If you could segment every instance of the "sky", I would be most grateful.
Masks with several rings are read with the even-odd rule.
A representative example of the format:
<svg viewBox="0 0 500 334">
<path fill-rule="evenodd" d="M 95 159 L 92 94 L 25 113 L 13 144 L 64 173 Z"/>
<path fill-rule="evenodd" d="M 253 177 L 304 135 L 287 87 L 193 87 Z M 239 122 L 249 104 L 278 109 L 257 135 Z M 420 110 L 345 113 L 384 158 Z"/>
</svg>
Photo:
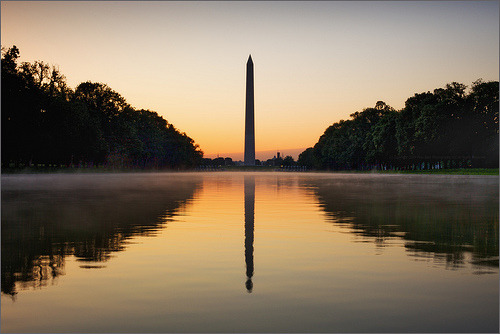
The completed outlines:
<svg viewBox="0 0 500 334">
<path fill-rule="evenodd" d="M 470 86 L 477 79 L 499 81 L 499 1 L 304 1 L 236 1 L 154 1 L 150 2 L 120 1 L 31 1 L 1 1 L 1 47 L 17 46 L 20 50 L 20 62 L 40 60 L 58 67 L 72 89 L 84 81 L 103 82 L 119 93 L 135 108 L 155 111 L 199 144 L 206 157 L 225 156 L 241 159 L 244 146 L 245 74 L 247 57 L 252 54 L 255 78 L 255 127 L 257 159 L 269 159 L 277 150 L 295 157 L 304 149 L 313 146 L 327 127 L 357 111 L 372 107 L 380 100 L 399 110 L 408 98 L 418 93 L 434 90 L 454 81 Z"/>
</svg>

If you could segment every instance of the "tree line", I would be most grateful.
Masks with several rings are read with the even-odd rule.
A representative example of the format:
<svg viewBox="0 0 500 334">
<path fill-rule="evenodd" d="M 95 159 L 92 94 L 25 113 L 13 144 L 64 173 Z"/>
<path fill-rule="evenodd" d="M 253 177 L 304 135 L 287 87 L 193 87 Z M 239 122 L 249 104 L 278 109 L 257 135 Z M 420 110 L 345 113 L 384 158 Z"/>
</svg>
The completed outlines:
<svg viewBox="0 0 500 334">
<path fill-rule="evenodd" d="M 234 166 L 241 165 L 241 166 L 245 165 L 243 161 L 233 161 L 233 159 L 229 157 L 218 157 L 213 159 L 209 158 L 203 158 L 201 163 L 200 168 L 212 168 Z M 255 165 L 258 166 L 281 167 L 285 167 L 296 166 L 297 162 L 293 158 L 292 156 L 288 155 L 284 157 L 284 158 L 280 156 L 265 160 L 262 161 L 258 159 L 255 159 Z"/>
<path fill-rule="evenodd" d="M 41 165 L 92 167 L 99 166 L 118 168 L 189 168 L 198 165 L 202 159 L 203 153 L 193 139 L 177 130 L 174 126 L 153 111 L 142 109 L 138 110 L 131 107 L 121 95 L 103 83 L 83 82 L 73 90 L 67 84 L 65 78 L 55 66 L 51 66 L 41 61 L 18 63 L 19 49 L 15 46 L 7 49 L 2 48 L 1 70 L 2 118 L 2 167 L 25 167 Z"/>
<path fill-rule="evenodd" d="M 337 170 L 400 169 L 460 168 L 475 167 L 499 167 L 499 81 L 484 82 L 479 78 L 467 91 L 467 86 L 454 82 L 430 92 L 418 93 L 406 100 L 404 108 L 398 111 L 381 101 L 377 102 L 375 106 L 350 115 L 350 119 L 337 122 L 328 127 L 315 145 L 299 154 L 298 163 L 309 168 Z"/>
</svg>

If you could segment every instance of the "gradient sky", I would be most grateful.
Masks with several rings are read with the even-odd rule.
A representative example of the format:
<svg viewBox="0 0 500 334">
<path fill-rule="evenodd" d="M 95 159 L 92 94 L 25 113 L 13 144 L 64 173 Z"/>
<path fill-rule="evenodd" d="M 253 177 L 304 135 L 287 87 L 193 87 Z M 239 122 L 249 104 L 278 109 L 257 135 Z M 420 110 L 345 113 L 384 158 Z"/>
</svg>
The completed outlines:
<svg viewBox="0 0 500 334">
<path fill-rule="evenodd" d="M 256 151 L 281 149 L 286 155 L 288 149 L 312 147 L 328 126 L 381 100 L 397 109 L 402 108 L 406 99 L 414 94 L 435 89 L 453 81 L 469 85 L 479 77 L 486 81 L 499 79 L 499 1 L 436 1 L 408 2 L 404 1 L 360 2 L 327 1 L 315 2 L 177 2 L 165 1 L 143 2 L 98 1 L 82 2 L 65 1 L 43 2 L 1 1 L 1 43 L 3 47 L 18 46 L 21 54 L 20 61 L 40 60 L 58 66 L 72 88 L 85 81 L 103 82 L 121 94 L 133 107 L 154 110 L 196 141 L 208 157 L 244 151 L 245 64 L 250 53 L 254 61 L 255 89 Z M 266 159 L 270 157 L 258 154 L 257 158 Z"/>
</svg>

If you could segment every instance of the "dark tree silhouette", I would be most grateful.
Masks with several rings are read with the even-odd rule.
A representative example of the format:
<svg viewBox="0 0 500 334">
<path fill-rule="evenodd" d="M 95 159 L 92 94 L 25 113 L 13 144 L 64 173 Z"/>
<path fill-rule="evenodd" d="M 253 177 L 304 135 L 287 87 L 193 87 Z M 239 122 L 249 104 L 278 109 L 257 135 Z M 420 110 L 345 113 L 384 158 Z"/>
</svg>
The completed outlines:
<svg viewBox="0 0 500 334">
<path fill-rule="evenodd" d="M 408 98 L 403 109 L 398 112 L 380 100 L 375 107 L 351 114 L 351 119 L 337 122 L 328 127 L 313 148 L 309 148 L 299 156 L 299 164 L 319 169 L 371 169 L 376 168 L 419 169 L 437 166 L 441 168 L 460 167 L 498 167 L 498 114 L 499 104 L 498 93 L 499 87 L 498 82 L 485 82 L 479 80 L 474 83 L 468 93 L 465 85 L 454 82 L 431 92 L 420 93 Z"/>
<path fill-rule="evenodd" d="M 17 64 L 19 49 L 15 46 L 8 49 L 2 49 L 2 166 L 7 167 L 23 167 L 44 164 L 63 166 L 92 166 L 99 165 L 124 168 L 192 168 L 200 163 L 203 153 L 190 137 L 178 130 L 155 112 L 147 110 L 137 110 L 131 107 L 121 95 L 102 83 L 85 82 L 78 85 L 74 91 L 66 85 L 65 78 L 55 66 L 51 66 L 41 61 Z"/>
</svg>

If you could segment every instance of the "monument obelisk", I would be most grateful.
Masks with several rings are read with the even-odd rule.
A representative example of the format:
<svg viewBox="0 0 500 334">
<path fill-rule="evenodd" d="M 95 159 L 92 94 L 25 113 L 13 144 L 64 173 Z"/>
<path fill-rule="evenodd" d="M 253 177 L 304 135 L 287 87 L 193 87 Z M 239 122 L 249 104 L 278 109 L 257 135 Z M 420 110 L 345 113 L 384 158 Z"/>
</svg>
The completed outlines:
<svg viewBox="0 0 500 334">
<path fill-rule="evenodd" d="M 247 62 L 246 83 L 246 95 L 245 118 L 245 138 L 244 161 L 244 165 L 249 166 L 255 166 L 255 138 L 254 115 L 254 90 L 253 67 L 253 62 L 250 54 Z"/>
</svg>

